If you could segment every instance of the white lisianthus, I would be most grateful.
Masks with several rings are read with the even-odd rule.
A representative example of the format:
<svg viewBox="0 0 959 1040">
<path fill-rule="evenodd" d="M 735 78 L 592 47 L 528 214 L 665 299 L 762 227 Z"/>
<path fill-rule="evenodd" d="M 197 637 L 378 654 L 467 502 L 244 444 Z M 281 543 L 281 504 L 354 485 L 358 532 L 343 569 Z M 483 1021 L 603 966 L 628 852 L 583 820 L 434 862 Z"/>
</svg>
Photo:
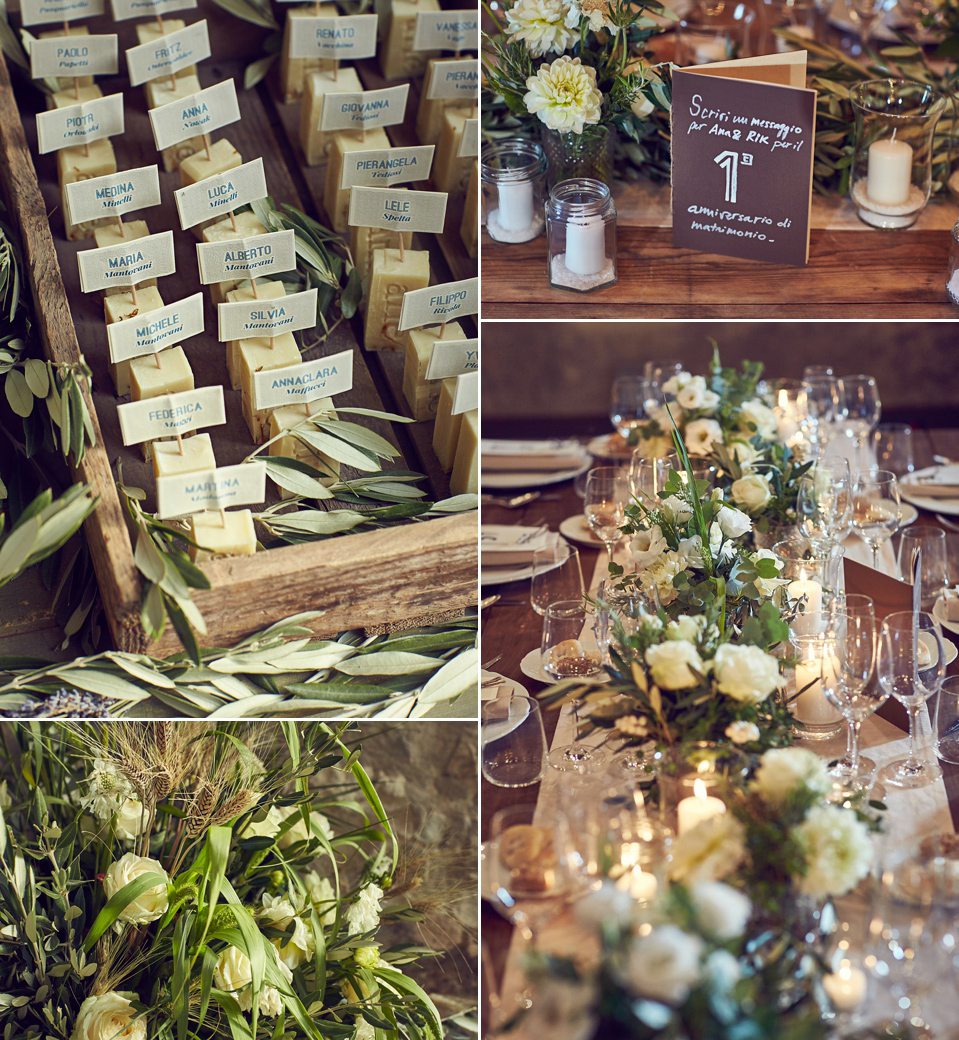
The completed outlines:
<svg viewBox="0 0 959 1040">
<path fill-rule="evenodd" d="M 668 640 L 681 640 L 693 643 L 699 640 L 707 624 L 707 618 L 702 615 L 691 616 L 687 615 L 681 615 L 668 623 L 664 637 Z"/>
<path fill-rule="evenodd" d="M 336 898 L 332 883 L 325 877 L 321 878 L 316 871 L 312 870 L 303 875 L 303 880 L 307 887 L 307 894 L 310 902 L 316 910 L 321 924 L 325 926 L 330 925 L 334 922 L 336 914 Z"/>
<path fill-rule="evenodd" d="M 600 930 L 606 921 L 628 922 L 631 918 L 636 905 L 630 893 L 617 887 L 615 883 L 607 879 L 602 882 L 601 886 L 575 902 L 573 914 L 577 923 L 583 926 Z"/>
<path fill-rule="evenodd" d="M 676 399 L 680 405 L 688 411 L 696 410 L 702 407 L 707 389 L 705 377 L 696 375 L 687 380 L 684 384 L 676 393 Z"/>
<path fill-rule="evenodd" d="M 757 460 L 762 456 L 762 452 L 751 444 L 744 440 L 732 440 L 729 445 L 730 453 L 739 465 L 742 477 L 747 475 L 752 471 Z"/>
<path fill-rule="evenodd" d="M 771 598 L 778 588 L 788 583 L 789 579 L 777 578 L 759 578 L 755 583 L 757 588 L 764 597 Z M 781 573 L 784 568 L 784 562 L 770 549 L 757 549 L 749 555 L 754 564 L 764 559 L 773 559 L 776 564 L 777 572 Z"/>
<path fill-rule="evenodd" d="M 265 837 L 276 838 L 285 817 L 277 807 L 271 805 L 263 819 L 257 820 L 252 819 L 247 821 L 242 833 L 242 837 Z"/>
<path fill-rule="evenodd" d="M 711 555 L 714 560 L 727 561 L 735 557 L 736 553 L 736 545 L 732 539 L 728 539 L 719 521 L 712 521 L 709 530 L 709 542 Z"/>
<path fill-rule="evenodd" d="M 751 513 L 760 511 L 768 504 L 772 497 L 771 487 L 766 476 L 758 473 L 750 473 L 734 481 L 730 489 L 731 498 L 735 504 Z"/>
<path fill-rule="evenodd" d="M 638 531 L 632 538 L 629 546 L 633 561 L 639 569 L 644 569 L 659 559 L 668 549 L 668 544 L 659 525 L 654 525 L 648 530 Z"/>
<path fill-rule="evenodd" d="M 691 987 L 699 981 L 701 974 L 701 958 L 704 946 L 702 939 L 683 931 L 674 925 L 666 924 L 633 941 L 629 950 L 626 968 L 627 982 L 633 991 L 644 996 L 671 1004 L 680 1004 L 688 997 Z"/>
<path fill-rule="evenodd" d="M 80 1006 L 71 1036 L 72 1040 L 147 1040 L 146 1016 L 138 1016 L 130 998 L 136 999 L 136 993 L 110 991 L 97 995 L 87 997 Z"/>
<path fill-rule="evenodd" d="M 641 573 L 641 584 L 644 590 L 649 594 L 654 592 L 663 606 L 667 606 L 675 600 L 678 594 L 673 584 L 674 577 L 686 569 L 684 560 L 672 554 L 668 554 Z"/>
<path fill-rule="evenodd" d="M 751 787 L 760 794 L 766 802 L 773 806 L 781 804 L 790 793 L 802 785 L 817 793 L 824 794 L 831 790 L 832 782 L 826 771 L 824 761 L 809 749 L 791 747 L 768 749 L 761 758 Z"/>
<path fill-rule="evenodd" d="M 686 538 L 680 540 L 676 551 L 677 557 L 682 560 L 685 566 L 697 569 L 702 569 L 703 563 L 702 542 L 699 536 L 695 536 Z"/>
<path fill-rule="evenodd" d="M 741 744 L 759 740 L 761 735 L 759 728 L 755 723 L 744 720 L 736 720 L 729 724 L 724 731 L 724 735 L 734 743 Z"/>
<path fill-rule="evenodd" d="M 221 952 L 214 967 L 213 980 L 217 988 L 223 991 L 233 993 L 242 1011 L 250 1011 L 252 1007 L 252 965 L 246 954 L 238 948 L 231 946 Z M 260 1014 L 271 1017 L 279 1015 L 283 1008 L 283 1001 L 280 992 L 274 987 L 264 983 L 261 988 L 258 1000 L 258 1010 Z M 292 973 L 282 961 L 277 960 L 276 964 L 286 980 L 292 982 Z"/>
<path fill-rule="evenodd" d="M 685 426 L 684 436 L 686 447 L 689 454 L 695 456 L 707 456 L 716 447 L 723 444 L 723 434 L 719 423 L 712 419 L 700 418 L 690 422 Z"/>
<path fill-rule="evenodd" d="M 506 13 L 508 22 L 509 42 L 523 41 L 532 56 L 538 58 L 552 52 L 562 54 L 577 39 L 577 34 L 570 31 L 566 24 L 570 6 L 562 0 L 518 0 Z"/>
<path fill-rule="evenodd" d="M 380 904 L 383 894 L 383 890 L 373 882 L 360 891 L 355 901 L 347 909 L 345 914 L 350 936 L 374 930 L 378 927 L 380 919 Z"/>
<path fill-rule="evenodd" d="M 662 384 L 662 392 L 667 395 L 678 396 L 681 390 L 687 386 L 694 378 L 692 374 L 686 370 L 682 370 L 672 376 Z"/>
<path fill-rule="evenodd" d="M 292 937 L 277 938 L 270 940 L 277 951 L 280 961 L 293 970 L 313 956 L 315 945 L 311 932 L 303 920 L 296 916 L 296 912 L 289 900 L 264 893 L 262 897 L 263 908 L 259 915 L 260 920 L 265 921 L 282 931 L 287 931 L 291 922 L 294 922 Z"/>
<path fill-rule="evenodd" d="M 775 690 L 783 686 L 785 681 L 779 673 L 779 660 L 756 646 L 724 643 L 718 649 L 714 657 L 714 673 L 719 691 L 745 704 L 756 704 L 764 700 Z"/>
<path fill-rule="evenodd" d="M 720 509 L 716 520 L 723 534 L 729 538 L 740 538 L 752 529 L 752 522 L 749 516 L 741 510 L 724 505 Z"/>
<path fill-rule="evenodd" d="M 141 801 L 135 798 L 127 798 L 119 807 L 116 813 L 116 835 L 122 839 L 132 840 L 140 836 L 150 823 L 148 816 Z"/>
<path fill-rule="evenodd" d="M 742 424 L 741 432 L 746 436 L 752 437 L 756 432 L 765 440 L 770 440 L 775 436 L 777 427 L 775 413 L 762 401 L 754 398 L 743 403 L 740 408 Z M 748 424 L 753 424 L 756 428 L 755 430 L 749 429 Z"/>
<path fill-rule="evenodd" d="M 752 902 L 748 897 L 738 890 L 720 881 L 703 881 L 693 885 L 690 890 L 690 896 L 699 924 L 706 933 L 722 943 L 743 934 L 752 911 Z"/>
<path fill-rule="evenodd" d="M 701 881 L 718 881 L 728 876 L 742 863 L 746 856 L 744 826 L 729 812 L 704 821 L 677 837 L 673 842 L 670 874 L 673 879 L 689 884 Z"/>
<path fill-rule="evenodd" d="M 836 805 L 813 806 L 794 832 L 804 849 L 807 866 L 806 874 L 798 881 L 799 891 L 816 899 L 842 896 L 852 889 L 872 869 L 873 849 L 867 826 L 856 817 L 855 812 Z"/>
<path fill-rule="evenodd" d="M 582 133 L 585 125 L 598 123 L 601 117 L 602 95 L 597 86 L 595 69 L 581 64 L 581 59 L 563 55 L 551 63 L 542 65 L 534 76 L 528 78 L 526 82 L 528 91 L 523 100 L 527 110 L 549 128 L 561 133 Z"/>
<path fill-rule="evenodd" d="M 678 495 L 671 495 L 662 500 L 661 509 L 664 513 L 667 519 L 679 526 L 686 524 L 693 515 L 693 511 L 689 503 L 682 497 Z"/>
<path fill-rule="evenodd" d="M 696 648 L 692 643 L 684 641 L 670 641 L 650 646 L 646 651 L 645 660 L 650 669 L 653 680 L 658 686 L 671 690 L 683 689 L 695 686 L 700 681 L 690 668 L 702 674 L 704 667 L 703 662 Z"/>
<path fill-rule="evenodd" d="M 715 991 L 722 994 L 729 993 L 742 976 L 742 970 L 739 960 L 726 949 L 716 949 L 706 958 L 703 968 L 703 974 L 709 985 Z"/>
<path fill-rule="evenodd" d="M 153 873 L 161 875 L 165 881 L 148 889 L 122 909 L 118 916 L 117 927 L 122 920 L 137 926 L 157 920 L 168 909 L 168 890 L 169 878 L 165 869 L 157 860 L 130 852 L 121 857 L 107 868 L 104 878 L 104 887 L 108 900 L 123 888 L 144 874 Z"/>
<path fill-rule="evenodd" d="M 567 28 L 579 30 L 581 18 L 588 19 L 590 31 L 597 32 L 602 29 L 611 29 L 615 26 L 609 18 L 610 10 L 610 0 L 570 0 L 570 5 L 565 23 Z"/>
<path fill-rule="evenodd" d="M 90 810 L 98 819 L 109 820 L 127 799 L 135 796 L 134 788 L 126 776 L 119 772 L 114 764 L 107 760 L 95 759 L 94 768 L 88 779 L 89 788 L 87 793 L 79 799 L 82 807 Z"/>
<path fill-rule="evenodd" d="M 288 829 L 279 834 L 277 844 L 281 849 L 285 849 L 294 844 L 305 841 L 314 836 L 314 831 L 320 833 L 328 840 L 332 839 L 333 832 L 328 820 L 322 813 L 315 811 L 309 812 L 310 828 L 302 820 L 302 806 L 287 806 L 276 811 L 281 818 L 281 825 L 295 815 L 297 820 Z"/>
<path fill-rule="evenodd" d="M 619 732 L 629 736 L 644 737 L 648 736 L 649 731 L 648 720 L 647 716 L 643 716 L 627 715 L 616 718 L 613 724 L 615 729 Z"/>
</svg>

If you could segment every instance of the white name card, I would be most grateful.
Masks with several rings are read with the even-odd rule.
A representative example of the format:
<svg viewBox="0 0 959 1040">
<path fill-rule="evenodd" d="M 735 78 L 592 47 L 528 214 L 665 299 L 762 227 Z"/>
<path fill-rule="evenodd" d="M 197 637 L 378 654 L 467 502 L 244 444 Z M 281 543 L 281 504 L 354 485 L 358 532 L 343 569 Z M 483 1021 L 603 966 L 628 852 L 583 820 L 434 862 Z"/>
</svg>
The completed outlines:
<svg viewBox="0 0 959 1040">
<path fill-rule="evenodd" d="M 457 51 L 478 49 L 478 14 L 476 10 L 453 10 L 441 12 L 417 12 L 416 25 L 413 42 L 413 50 L 450 50 Z"/>
<path fill-rule="evenodd" d="M 157 478 L 157 517 L 163 518 L 188 515 L 205 510 L 215 510 L 265 501 L 266 464 L 258 460 L 194 473 L 168 475 Z"/>
<path fill-rule="evenodd" d="M 116 216 L 129 211 L 160 205 L 161 200 L 157 165 L 152 165 L 71 183 L 65 185 L 65 195 L 69 218 L 74 225 L 107 216 Z"/>
<path fill-rule="evenodd" d="M 35 78 L 58 77 L 74 77 L 115 74 L 118 70 L 118 43 L 116 34 L 104 35 L 68 36 L 34 40 L 30 46 L 31 76 Z"/>
<path fill-rule="evenodd" d="M 286 272 L 295 269 L 295 232 L 291 229 L 225 242 L 198 243 L 196 247 L 201 285 L 240 278 L 257 277 Z"/>
<path fill-rule="evenodd" d="M 38 142 L 38 151 L 42 154 L 68 147 L 86 144 L 107 137 L 123 134 L 124 130 L 123 95 L 119 93 L 58 109 L 54 109 L 38 113 L 36 119 Z"/>
<path fill-rule="evenodd" d="M 479 137 L 478 118 L 473 118 L 465 120 L 457 155 L 459 158 L 477 157 L 479 150 Z"/>
<path fill-rule="evenodd" d="M 204 331 L 203 295 L 198 293 L 142 315 L 107 325 L 110 360 L 114 363 L 157 352 L 166 347 L 175 345 Z"/>
<path fill-rule="evenodd" d="M 77 254 L 81 287 L 83 293 L 115 286 L 128 287 L 150 278 L 164 277 L 175 272 L 175 261 L 172 231 L 166 231 L 112 246 L 83 250 Z"/>
<path fill-rule="evenodd" d="M 264 198 L 268 194 L 262 158 L 258 158 L 233 169 L 204 179 L 174 191 L 181 228 L 185 230 L 210 217 L 234 210 L 245 204 Z"/>
<path fill-rule="evenodd" d="M 356 186 L 388 187 L 392 184 L 427 180 L 430 173 L 435 147 L 430 145 L 367 151 L 348 152 L 343 156 L 340 189 Z"/>
<path fill-rule="evenodd" d="M 332 396 L 347 391 L 352 387 L 353 373 L 353 352 L 349 350 L 316 360 L 272 370 L 253 373 L 253 402 L 255 410 L 270 408 Z"/>
<path fill-rule="evenodd" d="M 151 109 L 149 113 L 157 150 L 162 150 L 188 138 L 208 133 L 239 120 L 240 116 L 234 80 L 230 78 L 182 99 Z"/>
<path fill-rule="evenodd" d="M 478 408 L 479 400 L 479 372 L 477 371 L 457 376 L 451 407 L 451 414 L 459 414 Z"/>
<path fill-rule="evenodd" d="M 21 21 L 24 26 L 53 23 L 62 23 L 78 19 L 92 17 L 104 13 L 104 0 L 20 0 Z"/>
<path fill-rule="evenodd" d="M 374 14 L 335 17 L 308 17 L 297 19 L 290 42 L 290 57 L 297 59 L 319 58 L 341 60 L 352 60 L 375 56 L 378 15 Z"/>
<path fill-rule="evenodd" d="M 425 376 L 426 380 L 438 380 L 478 371 L 479 358 L 478 339 L 468 339 L 466 340 L 438 340 L 433 347 Z"/>
<path fill-rule="evenodd" d="M 298 331 L 302 329 L 315 327 L 317 320 L 317 288 L 270 300 L 256 300 L 218 304 L 218 340 L 225 341 L 259 337 L 271 337 L 281 333 Z"/>
<path fill-rule="evenodd" d="M 447 193 L 357 186 L 351 192 L 348 223 L 353 226 L 388 228 L 399 231 L 427 231 L 437 233 L 443 232 L 448 197 Z"/>
<path fill-rule="evenodd" d="M 117 413 L 124 445 L 136 444 L 159 437 L 181 434 L 212 426 L 226 424 L 223 385 L 203 387 L 150 399 L 118 405 Z"/>
<path fill-rule="evenodd" d="M 434 323 L 452 321 L 464 315 L 478 313 L 479 301 L 478 278 L 474 278 L 409 291 L 404 294 L 397 328 L 402 331 Z"/>
<path fill-rule="evenodd" d="M 474 101 L 478 98 L 479 75 L 477 58 L 434 62 L 432 74 L 427 94 L 427 100 L 444 100 L 461 99 L 465 101 Z"/>
<path fill-rule="evenodd" d="M 131 85 L 136 86 L 153 79 L 170 75 L 210 57 L 211 53 L 208 29 L 206 20 L 200 20 L 181 29 L 126 50 L 127 66 Z"/>
<path fill-rule="evenodd" d="M 405 83 L 397 86 L 368 91 L 325 94 L 319 129 L 326 131 L 366 129 L 403 123 L 410 84 Z"/>
<path fill-rule="evenodd" d="M 111 0 L 111 7 L 115 21 L 127 20 L 134 17 L 155 18 L 168 13 L 197 7 L 197 0 Z"/>
</svg>

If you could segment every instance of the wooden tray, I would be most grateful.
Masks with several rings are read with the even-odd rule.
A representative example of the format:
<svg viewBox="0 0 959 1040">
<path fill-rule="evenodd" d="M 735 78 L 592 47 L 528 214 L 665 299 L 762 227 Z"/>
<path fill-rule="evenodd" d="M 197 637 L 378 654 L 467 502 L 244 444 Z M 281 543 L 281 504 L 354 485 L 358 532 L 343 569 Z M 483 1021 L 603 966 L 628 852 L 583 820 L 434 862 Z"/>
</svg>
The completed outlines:
<svg viewBox="0 0 959 1040">
<path fill-rule="evenodd" d="M 62 236 L 54 155 L 38 157 L 39 179 L 27 140 L 33 136 L 31 107 L 40 107 L 39 99 L 14 96 L 6 64 L 0 61 L 0 189 L 23 242 L 25 262 L 44 350 L 52 362 L 76 362 L 83 353 L 94 372 L 94 391 L 88 398 L 97 440 L 75 472 L 75 479 L 89 484 L 101 502 L 84 527 L 116 648 L 164 657 L 181 649 L 172 628 L 151 644 L 140 625 L 141 584 L 111 465 L 122 458 L 124 481 L 152 491 L 152 479 L 136 448 L 123 448 L 118 437 L 115 400 L 106 370 L 106 339 L 99 294 L 80 295 L 74 253 L 93 242 L 69 243 Z M 201 565 L 214 587 L 193 594 L 208 627 L 203 645 L 227 645 L 285 616 L 304 610 L 325 611 L 311 626 L 318 635 L 429 616 L 477 603 L 477 515 L 466 514 L 261 552 L 252 557 L 221 559 Z M 228 137 L 247 159 L 263 155 L 270 194 L 314 214 L 318 207 L 309 186 L 318 174 L 300 167 L 295 135 L 296 105 L 278 105 L 265 84 L 252 91 L 238 90 L 242 120 L 216 135 Z M 355 350 L 354 389 L 336 402 L 402 413 L 404 408 L 392 393 L 397 359 Z M 432 423 L 394 428 L 382 423 L 371 425 L 402 448 L 396 465 L 426 472 L 434 499 L 448 496 L 448 481 L 430 452 Z M 111 89 L 125 89 L 128 133 L 115 141 L 120 169 L 156 162 L 141 90 L 124 83 Z M 249 27 L 204 4 L 215 52 L 200 80 L 204 86 L 225 75 L 242 74 L 242 64 L 257 51 L 244 51 L 244 61 L 222 54 L 224 40 L 250 41 Z M 168 302 L 196 291 L 192 233 L 176 231 L 178 272 L 159 287 Z M 215 440 L 219 464 L 238 461 L 253 448 L 239 411 L 239 395 L 226 390 L 228 421 L 235 434 L 224 452 Z M 222 366 L 222 348 L 215 340 L 215 318 L 207 302 L 207 334 L 187 349 L 200 383 L 216 380 L 207 375 L 215 357 Z M 429 243 L 435 282 L 466 276 L 451 232 Z M 147 219 L 153 231 L 174 226 L 172 196 L 161 169 L 164 206 L 132 215 Z M 322 353 L 350 349 L 362 335 L 358 323 L 342 325 Z M 134 44 L 132 23 L 119 23 L 120 48 Z M 93 20 L 90 31 L 115 31 Z M 274 134 L 284 124 L 291 133 Z"/>
</svg>

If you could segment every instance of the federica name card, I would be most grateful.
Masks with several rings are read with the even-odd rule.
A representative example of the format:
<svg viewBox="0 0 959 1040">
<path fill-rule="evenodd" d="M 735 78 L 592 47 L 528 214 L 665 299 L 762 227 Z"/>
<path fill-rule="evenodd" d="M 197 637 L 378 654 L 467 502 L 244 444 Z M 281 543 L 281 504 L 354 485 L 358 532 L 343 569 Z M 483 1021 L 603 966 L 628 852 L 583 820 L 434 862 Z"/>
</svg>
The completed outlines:
<svg viewBox="0 0 959 1040">
<path fill-rule="evenodd" d="M 803 266 L 808 258 L 816 98 L 816 91 L 805 88 L 806 51 L 710 64 L 693 69 L 673 71 L 672 126 L 672 216 L 674 245 L 732 257 Z"/>
<path fill-rule="evenodd" d="M 174 434 L 182 434 L 203 428 L 225 424 L 226 420 L 223 385 L 214 385 L 129 403 L 117 405 L 117 413 L 124 445 L 130 445 Z"/>
</svg>

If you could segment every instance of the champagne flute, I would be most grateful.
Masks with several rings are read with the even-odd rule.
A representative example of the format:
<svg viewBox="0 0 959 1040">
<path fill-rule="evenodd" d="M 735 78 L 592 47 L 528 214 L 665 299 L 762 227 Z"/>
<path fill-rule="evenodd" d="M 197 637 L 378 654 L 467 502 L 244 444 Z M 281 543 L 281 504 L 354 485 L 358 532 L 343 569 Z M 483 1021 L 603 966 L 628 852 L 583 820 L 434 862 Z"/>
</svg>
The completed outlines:
<svg viewBox="0 0 959 1040">
<path fill-rule="evenodd" d="M 797 496 L 797 513 L 803 534 L 812 542 L 826 547 L 839 544 L 845 536 L 851 523 L 853 501 L 849 463 L 846 458 L 818 462 L 800 479 Z"/>
<path fill-rule="evenodd" d="M 852 525 L 855 532 L 872 551 L 872 566 L 878 570 L 879 563 L 878 559 L 880 547 L 898 530 L 901 520 L 901 504 L 899 484 L 894 473 L 880 469 L 874 476 L 861 475 L 857 478 L 853 491 L 853 506 Z"/>
<path fill-rule="evenodd" d="M 881 686 L 905 706 L 909 714 L 909 752 L 907 757 L 887 764 L 879 773 L 880 779 L 897 788 L 915 788 L 928 785 L 942 776 L 937 761 L 924 762 L 918 755 L 917 729 L 919 712 L 923 703 L 938 690 L 945 676 L 946 668 L 943 638 L 939 623 L 931 613 L 903 611 L 891 614 L 883 620 L 880 638 L 878 673 Z"/>
<path fill-rule="evenodd" d="M 900 537 L 898 564 L 901 580 L 911 585 L 913 578 L 913 558 L 916 551 L 921 549 L 920 596 L 920 609 L 932 613 L 936 602 L 944 593 L 949 584 L 949 565 L 945 530 L 929 525 L 917 525 L 904 531 Z"/>
<path fill-rule="evenodd" d="M 658 494 L 668 482 L 670 470 L 679 467 L 678 457 L 674 451 L 660 458 L 652 458 L 637 450 L 633 452 L 629 468 L 629 484 L 632 496 L 648 509 L 658 509 L 661 503 Z"/>
<path fill-rule="evenodd" d="M 584 501 L 584 513 L 588 525 L 605 544 L 609 563 L 613 562 L 614 549 L 622 536 L 621 528 L 625 521 L 625 508 L 629 500 L 629 485 L 627 471 L 618 467 L 597 467 L 589 472 Z"/>
<path fill-rule="evenodd" d="M 881 416 L 881 403 L 875 377 L 863 374 L 843 376 L 839 381 L 840 387 L 842 413 L 847 435 L 851 437 L 855 446 L 858 471 L 865 472 L 874 468 L 874 463 L 870 458 L 863 466 L 863 456 L 869 439 Z"/>
<path fill-rule="evenodd" d="M 610 420 L 621 437 L 628 439 L 630 432 L 645 421 L 644 403 L 646 391 L 646 381 L 640 373 L 623 373 L 616 376 L 611 387 L 610 406 Z"/>
<path fill-rule="evenodd" d="M 531 606 L 536 613 L 542 616 L 551 602 L 584 596 L 585 588 L 578 550 L 564 541 L 540 549 L 534 550 L 533 556 L 530 592 Z"/>
<path fill-rule="evenodd" d="M 865 55 L 875 27 L 884 11 L 886 4 L 886 0 L 846 0 L 846 5 L 849 13 L 857 28 L 860 42 L 860 54 Z"/>
<path fill-rule="evenodd" d="M 875 625 L 875 612 L 874 601 L 868 595 L 840 592 L 834 599 L 831 611 L 834 615 L 846 614 L 854 616 Z M 847 748 L 844 756 L 831 763 L 827 770 L 828 775 L 845 782 L 851 776 L 853 729 L 847 725 Z M 875 774 L 876 762 L 860 752 L 858 757 L 859 767 L 855 778 L 867 787 Z M 876 637 L 878 649 L 878 627 Z"/>
</svg>

